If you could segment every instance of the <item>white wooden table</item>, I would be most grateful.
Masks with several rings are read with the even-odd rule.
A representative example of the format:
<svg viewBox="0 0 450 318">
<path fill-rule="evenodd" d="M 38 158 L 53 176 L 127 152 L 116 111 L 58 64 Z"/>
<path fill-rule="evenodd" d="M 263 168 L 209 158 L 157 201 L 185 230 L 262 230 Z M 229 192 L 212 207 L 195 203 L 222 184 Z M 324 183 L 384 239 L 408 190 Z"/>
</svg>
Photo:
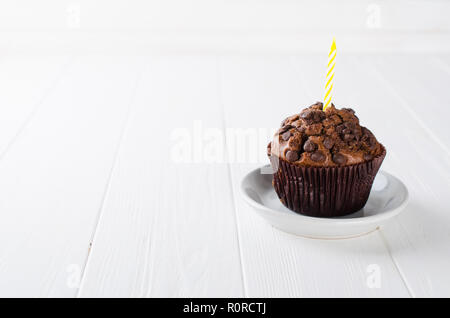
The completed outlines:
<svg viewBox="0 0 450 318">
<path fill-rule="evenodd" d="M 285 116 L 299 111 L 322 97 L 324 62 L 322 55 L 240 56 L 112 56 L 2 57 L 0 65 L 0 296 L 88 297 L 92 296 L 169 297 L 231 296 L 235 297 L 372 296 L 414 297 L 425 296 L 450 296 L 450 93 L 450 55 L 414 54 L 340 54 L 336 71 L 335 100 L 338 107 L 354 107 L 362 123 L 371 129 L 389 151 L 382 168 L 401 178 L 410 190 L 410 204 L 398 219 L 372 234 L 349 240 L 315 240 L 292 236 L 274 229 L 257 216 L 243 201 L 239 192 L 240 178 L 251 169 L 265 163 L 265 148 L 274 129 Z M 259 132 L 257 144 L 242 161 L 236 155 L 236 146 L 230 135 L 214 150 L 207 148 L 230 131 L 248 129 Z M 176 146 L 182 134 L 191 138 L 191 156 L 177 161 Z M 211 152 L 223 151 L 222 161 L 210 158 Z M 371 284 L 375 274 L 380 284 Z"/>
</svg>

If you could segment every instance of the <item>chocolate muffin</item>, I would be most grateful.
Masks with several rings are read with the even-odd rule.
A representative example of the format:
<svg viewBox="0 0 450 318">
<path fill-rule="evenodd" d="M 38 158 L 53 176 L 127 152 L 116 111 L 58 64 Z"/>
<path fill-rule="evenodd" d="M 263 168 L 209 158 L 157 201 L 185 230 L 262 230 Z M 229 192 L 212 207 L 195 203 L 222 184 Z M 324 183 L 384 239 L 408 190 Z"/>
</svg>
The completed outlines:
<svg viewBox="0 0 450 318">
<path fill-rule="evenodd" d="M 360 125 L 359 120 L 351 108 L 336 109 L 333 104 L 324 111 L 322 102 L 317 102 L 299 113 L 286 118 L 282 123 L 268 147 L 268 153 L 274 171 L 273 180 L 274 187 L 282 203 L 291 210 L 306 215 L 322 217 L 332 217 L 346 215 L 357 211 L 364 207 L 369 195 L 373 181 L 386 154 L 386 150 L 377 140 L 370 130 Z"/>
</svg>

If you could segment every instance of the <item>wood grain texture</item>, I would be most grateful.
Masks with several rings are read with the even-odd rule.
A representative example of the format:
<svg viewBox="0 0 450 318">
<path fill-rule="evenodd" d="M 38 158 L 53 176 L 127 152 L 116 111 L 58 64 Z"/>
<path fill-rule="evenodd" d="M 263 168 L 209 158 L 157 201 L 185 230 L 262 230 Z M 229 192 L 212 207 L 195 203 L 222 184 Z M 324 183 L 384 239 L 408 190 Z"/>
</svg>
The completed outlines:
<svg viewBox="0 0 450 318">
<path fill-rule="evenodd" d="M 223 163 L 205 163 L 202 153 L 193 155 L 181 162 L 177 162 L 181 158 L 176 156 L 174 149 L 186 140 L 189 152 L 193 143 L 200 143 L 200 147 L 208 147 L 208 127 L 223 131 L 223 120 L 221 106 L 218 98 L 217 67 L 215 58 L 187 58 L 149 58 L 143 69 L 142 80 L 138 88 L 133 110 L 106 199 L 79 295 L 81 297 L 99 296 L 126 297 L 217 297 L 243 296 L 241 269 L 233 203 L 227 166 Z M 195 124 L 203 125 L 206 134 L 196 131 Z M 179 133 L 185 133 L 187 140 L 180 139 Z"/>
<path fill-rule="evenodd" d="M 0 61 L 0 185 L 0 296 L 117 297 L 199 297 L 203 296 L 330 297 L 450 296 L 450 276 L 447 272 L 450 262 L 450 212 L 447 202 L 450 191 L 450 129 L 446 122 L 448 115 L 447 87 L 450 82 L 450 55 L 408 54 L 343 54 L 337 59 L 334 94 L 337 107 L 354 107 L 363 125 L 371 129 L 389 151 L 381 168 L 404 180 L 410 192 L 410 202 L 403 214 L 377 232 L 354 239 L 329 241 L 305 239 L 280 232 L 261 220 L 242 199 L 239 190 L 240 179 L 250 170 L 267 163 L 266 146 L 284 116 L 292 114 L 322 98 L 326 56 L 307 54 L 300 55 L 264 56 L 80 57 L 70 61 L 65 57 L 4 57 Z M 367 283 L 373 263 L 380 268 L 381 288 L 370 288 Z"/>
<path fill-rule="evenodd" d="M 240 164 L 231 164 L 232 184 L 235 195 L 240 242 L 242 250 L 246 295 L 252 297 L 312 297 L 316 296 L 331 297 L 410 296 L 397 270 L 379 233 L 375 233 L 355 239 L 329 241 L 313 240 L 289 235 L 272 228 L 257 216 L 241 199 L 238 189 L 240 180 L 249 169 L 257 167 L 262 163 L 250 165 Z M 310 86 L 300 79 L 309 80 L 309 76 L 318 73 L 324 69 L 323 65 L 313 64 L 319 69 L 307 68 L 302 65 L 297 69 L 293 64 L 290 57 L 274 58 L 223 58 L 221 62 L 223 101 L 225 108 L 225 118 L 227 126 L 253 128 L 278 126 L 283 117 L 296 112 L 320 99 L 324 92 L 312 90 L 311 87 L 323 88 L 323 83 L 314 83 Z M 381 288 L 369 288 L 367 281 L 369 275 L 367 271 L 372 263 L 380 267 L 382 278 Z M 262 139 L 258 152 L 265 154 L 264 149 L 270 139 Z M 312 59 L 307 57 L 303 61 L 309 65 Z"/>
<path fill-rule="evenodd" d="M 119 58 L 86 58 L 75 60 L 50 94 L 44 99 L 38 110 L 9 151 L 2 159 L 0 166 L 0 208 L 2 215 L 0 226 L 0 295 L 9 297 L 16 296 L 75 296 L 78 277 L 82 271 L 115 152 L 136 81 L 137 67 Z M 21 87 L 26 91 L 33 92 L 33 88 Z"/>
<path fill-rule="evenodd" d="M 450 236 L 450 209 L 447 203 L 450 191 L 450 128 L 446 121 L 448 112 L 447 106 L 450 101 L 446 93 L 450 78 L 447 60 L 433 56 L 416 56 L 387 57 L 372 59 L 359 59 L 357 63 L 370 70 L 376 76 L 381 89 L 386 95 L 378 97 L 377 107 L 383 109 L 388 115 L 384 122 L 391 127 L 395 127 L 395 132 L 385 136 L 386 140 L 391 140 L 394 151 L 390 163 L 390 169 L 402 177 L 410 191 L 411 201 L 407 212 L 399 218 L 398 222 L 391 224 L 383 230 L 392 255 L 414 296 L 421 297 L 450 297 L 450 276 L 448 270 L 450 263 L 450 251 L 448 247 Z M 386 100 L 384 104 L 380 104 L 382 99 Z"/>
<path fill-rule="evenodd" d="M 68 57 L 6 57 L 0 60 L 0 87 L 2 87 L 0 97 L 0 158 L 5 155 L 8 149 L 14 142 L 37 111 L 45 99 L 52 91 L 65 72 L 68 64 L 71 59 Z"/>
</svg>

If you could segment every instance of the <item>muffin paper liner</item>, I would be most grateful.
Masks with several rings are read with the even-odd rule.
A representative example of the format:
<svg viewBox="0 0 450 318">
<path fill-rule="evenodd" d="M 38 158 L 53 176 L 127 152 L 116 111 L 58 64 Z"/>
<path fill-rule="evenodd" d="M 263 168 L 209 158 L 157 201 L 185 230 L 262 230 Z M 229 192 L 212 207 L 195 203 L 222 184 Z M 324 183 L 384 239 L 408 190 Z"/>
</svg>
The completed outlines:
<svg viewBox="0 0 450 318">
<path fill-rule="evenodd" d="M 273 175 L 273 185 L 278 196 L 283 204 L 288 208 L 298 213 L 311 216 L 320 217 L 334 217 L 341 216 L 353 213 L 363 208 L 367 201 L 375 177 L 386 155 L 386 151 L 383 146 L 383 152 L 378 156 L 369 161 L 353 165 L 333 167 L 313 167 L 297 166 L 279 158 L 277 165 L 271 157 L 272 167 L 277 170 Z"/>
</svg>

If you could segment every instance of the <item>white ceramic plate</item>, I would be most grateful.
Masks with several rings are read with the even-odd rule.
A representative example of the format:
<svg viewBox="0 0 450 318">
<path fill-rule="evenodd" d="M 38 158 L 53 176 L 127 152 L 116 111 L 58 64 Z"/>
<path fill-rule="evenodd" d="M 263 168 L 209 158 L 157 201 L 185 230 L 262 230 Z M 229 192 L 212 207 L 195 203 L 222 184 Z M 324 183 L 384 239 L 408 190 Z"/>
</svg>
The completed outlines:
<svg viewBox="0 0 450 318">
<path fill-rule="evenodd" d="M 408 199 L 408 192 L 406 187 L 399 179 L 384 171 L 380 171 L 376 177 L 368 201 L 363 209 L 355 213 L 337 218 L 319 218 L 301 215 L 290 210 L 283 206 L 273 188 L 271 174 L 262 174 L 261 171 L 267 171 L 270 167 L 266 166 L 252 171 L 241 180 L 241 191 L 245 200 L 255 211 L 272 225 L 281 230 L 293 234 L 312 238 L 327 239 L 338 239 L 356 237 L 374 231 L 400 213 L 406 206 Z"/>
</svg>

